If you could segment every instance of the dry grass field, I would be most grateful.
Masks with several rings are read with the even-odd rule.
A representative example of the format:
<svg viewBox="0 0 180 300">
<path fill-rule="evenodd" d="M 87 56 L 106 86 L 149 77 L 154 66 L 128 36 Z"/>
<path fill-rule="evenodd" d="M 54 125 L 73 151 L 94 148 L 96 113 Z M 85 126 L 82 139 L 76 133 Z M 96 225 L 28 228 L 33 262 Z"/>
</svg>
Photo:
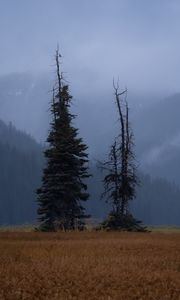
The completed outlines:
<svg viewBox="0 0 180 300">
<path fill-rule="evenodd" d="M 132 300 L 180 300 L 180 233 L 165 233 L 111 233 L 99 232 L 51 233 L 15 232 L 0 232 L 0 299 L 14 300 L 27 299 L 31 300 L 36 299 L 48 300 L 55 299 L 99 300 L 103 299 Z"/>
</svg>

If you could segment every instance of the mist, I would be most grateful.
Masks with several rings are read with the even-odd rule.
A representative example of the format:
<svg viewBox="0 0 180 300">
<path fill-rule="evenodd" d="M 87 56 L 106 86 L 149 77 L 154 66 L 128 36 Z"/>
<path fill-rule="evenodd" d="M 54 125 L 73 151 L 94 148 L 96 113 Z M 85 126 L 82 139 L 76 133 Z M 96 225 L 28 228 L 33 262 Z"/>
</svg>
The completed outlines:
<svg viewBox="0 0 180 300">
<path fill-rule="evenodd" d="M 180 48 L 179 35 L 180 22 L 179 18 L 180 6 L 179 1 L 160 0 L 156 1 L 130 0 L 94 1 L 80 0 L 74 1 L 54 0 L 52 4 L 49 0 L 29 1 L 18 0 L 13 2 L 9 0 L 5 1 L 1 0 L 0 21 L 1 50 L 0 63 L 1 67 L 0 74 L 28 72 L 37 73 L 47 72 L 52 75 L 54 71 L 54 52 L 58 43 L 63 57 L 63 68 L 71 85 L 74 94 L 83 93 L 90 93 L 96 91 L 111 91 L 113 77 L 118 78 L 123 89 L 125 85 L 134 93 L 141 93 L 161 94 L 165 95 L 179 91 L 180 62 L 179 57 Z"/>
<path fill-rule="evenodd" d="M 14 0 L 0 0 L 0 268 L 2 274 L 0 280 L 0 299 L 86 299 L 90 300 L 99 299 L 179 299 L 180 241 L 180 0 Z"/>
<path fill-rule="evenodd" d="M 30 149 L 36 149 L 35 142 L 39 153 L 46 144 L 46 139 L 49 132 L 51 119 L 50 104 L 52 97 L 52 89 L 56 80 L 55 53 L 58 45 L 61 55 L 61 69 L 73 97 L 71 110 L 77 117 L 74 122 L 88 147 L 89 157 L 94 169 L 97 160 L 104 159 L 107 155 L 114 138 L 118 133 L 119 128 L 117 111 L 115 105 L 113 86 L 113 81 L 118 82 L 121 90 L 127 89 L 131 124 L 133 128 L 135 139 L 135 152 L 140 172 L 150 175 L 155 182 L 144 177 L 145 185 L 143 195 L 157 184 L 156 177 L 164 180 L 160 198 L 163 200 L 166 181 L 170 184 L 167 195 L 171 194 L 173 189 L 171 185 L 175 184 L 180 187 L 179 155 L 180 151 L 180 128 L 179 121 L 180 99 L 180 61 L 179 57 L 180 49 L 180 5 L 179 1 L 160 0 L 156 1 L 132 0 L 93 1 L 81 0 L 72 1 L 58 0 L 51 2 L 47 0 L 30 1 L 18 0 L 12 2 L 0 0 L 0 35 L 1 39 L 0 58 L 0 119 L 5 123 L 0 130 L 3 137 L 8 134 L 7 144 L 17 148 L 17 136 L 23 131 L 22 144 L 26 144 L 29 136 Z M 37 179 L 41 171 L 41 157 L 38 164 Z M 94 194 L 96 201 L 101 195 Z M 96 182 L 91 183 L 93 191 Z M 12 136 L 16 142 L 11 142 Z M 179 198 L 176 193 L 173 197 Z M 94 206 L 98 207 L 97 201 Z"/>
<path fill-rule="evenodd" d="M 102 118 L 106 119 L 109 111 L 113 109 L 112 102 L 113 93 L 112 84 L 113 79 L 118 80 L 122 89 L 128 87 L 128 97 L 133 112 L 138 110 L 141 105 L 145 106 L 179 92 L 180 62 L 179 58 L 180 48 L 179 35 L 180 21 L 179 17 L 180 7 L 179 1 L 156 1 L 146 2 L 139 0 L 135 2 L 131 0 L 93 1 L 60 1 L 54 0 L 53 4 L 46 0 L 32 1 L 31 2 L 20 0 L 10 1 L 1 1 L 0 20 L 1 51 L 0 60 L 0 81 L 6 80 L 9 75 L 19 81 L 21 74 L 29 74 L 29 84 L 23 93 L 25 83 L 21 82 L 13 91 L 11 86 L 6 86 L 6 94 L 14 93 L 16 99 L 22 94 L 22 106 L 20 110 L 16 101 L 12 100 L 14 104 L 1 104 L 1 117 L 7 121 L 12 121 L 17 127 L 26 131 L 42 141 L 44 140 L 44 135 L 35 123 L 47 116 L 48 104 L 51 98 L 51 92 L 54 82 L 54 60 L 55 50 L 58 44 L 62 55 L 62 68 L 64 75 L 70 86 L 74 101 L 74 109 L 93 105 L 94 116 L 101 105 L 104 105 Z M 38 97 L 38 91 L 35 95 L 33 91 L 42 79 L 45 83 Z M 29 122 L 22 109 L 29 110 Z M 79 121 L 82 127 L 83 118 L 82 114 L 79 114 Z M 32 101 L 35 96 L 37 101 Z M 30 122 L 33 117 L 34 122 Z"/>
</svg>

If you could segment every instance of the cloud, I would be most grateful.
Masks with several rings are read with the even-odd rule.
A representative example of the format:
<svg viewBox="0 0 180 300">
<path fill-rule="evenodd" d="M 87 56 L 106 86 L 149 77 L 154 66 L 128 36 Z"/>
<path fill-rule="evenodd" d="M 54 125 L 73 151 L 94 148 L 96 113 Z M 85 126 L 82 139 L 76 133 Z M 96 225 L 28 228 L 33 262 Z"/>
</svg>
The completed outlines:
<svg viewBox="0 0 180 300">
<path fill-rule="evenodd" d="M 180 65 L 179 55 L 180 51 L 179 33 L 180 23 L 180 2 L 176 0 L 172 1 L 164 0 L 153 1 L 136 0 L 112 0 L 86 1 L 88 0 L 64 1 L 53 0 L 53 4 L 49 0 L 29 1 L 19 0 L 13 1 L 1 1 L 0 24 L 1 48 L 0 56 L 1 74 L 5 73 L 30 71 L 34 72 L 45 71 L 52 72 L 53 59 L 54 51 L 58 41 L 62 50 L 63 57 L 63 67 L 67 74 L 70 81 L 80 84 L 80 89 L 104 88 L 111 88 L 112 78 L 119 76 L 122 86 L 126 85 L 133 90 L 142 91 L 163 91 L 167 93 L 179 91 Z"/>
</svg>

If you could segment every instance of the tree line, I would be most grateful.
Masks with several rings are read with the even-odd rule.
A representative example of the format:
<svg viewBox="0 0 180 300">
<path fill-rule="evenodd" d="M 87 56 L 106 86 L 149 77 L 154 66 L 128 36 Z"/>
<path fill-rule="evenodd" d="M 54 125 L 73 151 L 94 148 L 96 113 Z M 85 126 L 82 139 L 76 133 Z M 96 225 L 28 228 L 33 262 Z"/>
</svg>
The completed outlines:
<svg viewBox="0 0 180 300">
<path fill-rule="evenodd" d="M 43 173 L 41 187 L 37 189 L 37 194 L 39 222 L 38 230 L 42 231 L 73 230 L 77 229 L 82 231 L 85 227 L 85 220 L 90 217 L 85 212 L 84 203 L 88 200 L 89 194 L 87 191 L 87 180 L 91 175 L 89 172 L 87 146 L 79 136 L 78 130 L 73 123 L 75 117 L 70 110 L 72 101 L 72 97 L 69 91 L 69 86 L 63 77 L 61 69 L 61 56 L 58 48 L 55 55 L 56 69 L 56 81 L 52 92 L 51 109 L 52 119 L 49 134 L 47 138 L 48 147 L 44 152 L 46 163 Z M 127 99 L 127 90 L 120 92 L 119 83 L 113 82 L 114 96 L 118 113 L 119 129 L 119 134 L 114 141 L 110 151 L 109 158 L 106 162 L 100 162 L 100 168 L 105 171 L 104 181 L 104 192 L 102 197 L 106 197 L 111 205 L 111 209 L 107 219 L 98 227 L 105 229 L 139 231 L 143 231 L 147 229 L 141 223 L 141 222 L 135 219 L 130 212 L 129 205 L 130 201 L 135 198 L 138 181 L 136 169 L 137 169 L 133 146 L 134 146 L 134 140 L 133 131 L 130 125 L 129 118 L 129 109 Z"/>
</svg>

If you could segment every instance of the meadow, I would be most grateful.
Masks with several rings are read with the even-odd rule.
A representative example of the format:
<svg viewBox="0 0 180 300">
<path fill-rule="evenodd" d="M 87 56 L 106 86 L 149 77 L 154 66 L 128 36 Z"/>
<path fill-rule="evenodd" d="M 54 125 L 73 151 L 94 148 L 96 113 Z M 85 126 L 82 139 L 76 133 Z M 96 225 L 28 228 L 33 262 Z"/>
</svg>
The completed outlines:
<svg viewBox="0 0 180 300">
<path fill-rule="evenodd" d="M 8 299 L 17 300 L 25 299 L 60 300 L 72 299 L 83 300 L 99 300 L 103 299 L 112 300 L 180 300 L 180 233 L 176 232 L 167 233 L 159 232 L 146 233 L 104 232 L 79 232 L 57 233 L 19 232 L 0 232 L 0 300 Z"/>
</svg>

